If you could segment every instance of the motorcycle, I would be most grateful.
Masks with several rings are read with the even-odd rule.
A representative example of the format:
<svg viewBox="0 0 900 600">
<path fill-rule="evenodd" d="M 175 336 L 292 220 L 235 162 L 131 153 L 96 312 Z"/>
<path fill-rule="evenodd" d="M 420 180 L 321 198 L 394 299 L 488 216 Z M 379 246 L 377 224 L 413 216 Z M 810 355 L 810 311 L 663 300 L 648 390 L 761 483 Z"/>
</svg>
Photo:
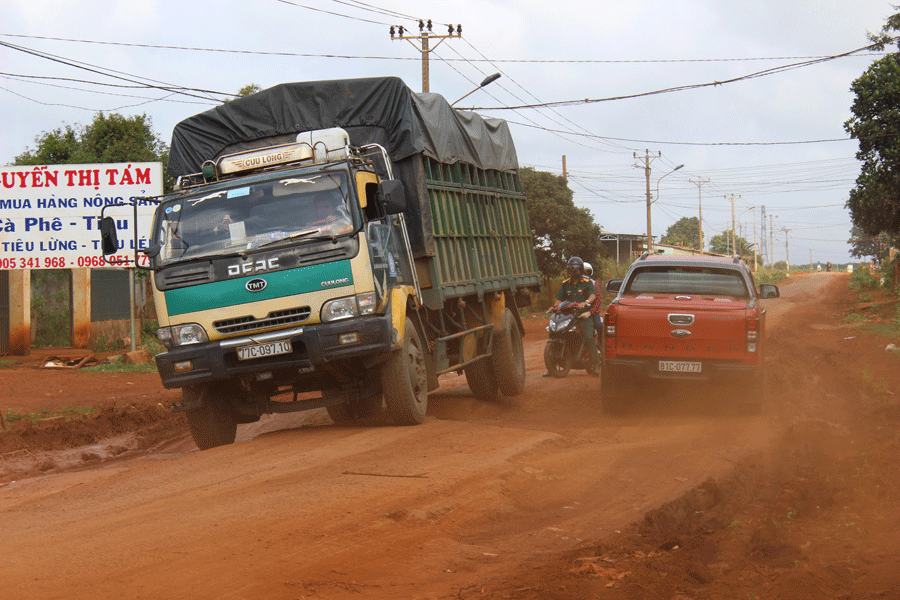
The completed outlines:
<svg viewBox="0 0 900 600">
<path fill-rule="evenodd" d="M 566 377 L 571 369 L 584 369 L 591 375 L 596 375 L 599 369 L 599 364 L 592 364 L 589 352 L 583 341 L 579 326 L 579 316 L 586 309 L 577 307 L 575 302 L 565 301 L 560 304 L 555 311 L 551 308 L 548 312 L 552 312 L 547 330 L 549 335 L 544 351 L 544 362 L 549 374 L 554 377 L 559 378 Z M 599 331 L 595 328 L 595 344 L 597 344 Z"/>
</svg>

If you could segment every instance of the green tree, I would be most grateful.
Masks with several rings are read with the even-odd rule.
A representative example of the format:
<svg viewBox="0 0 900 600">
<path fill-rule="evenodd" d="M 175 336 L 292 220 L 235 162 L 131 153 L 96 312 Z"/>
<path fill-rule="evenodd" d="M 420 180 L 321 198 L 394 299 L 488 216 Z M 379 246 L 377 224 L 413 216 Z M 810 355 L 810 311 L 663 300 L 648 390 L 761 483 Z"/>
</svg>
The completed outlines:
<svg viewBox="0 0 900 600">
<path fill-rule="evenodd" d="M 238 96 L 245 97 L 256 93 L 262 90 L 262 88 L 258 84 L 252 83 L 243 87 L 238 90 Z"/>
<path fill-rule="evenodd" d="M 602 256 L 601 231 L 588 210 L 574 206 L 572 191 L 568 187 L 566 178 L 527 167 L 519 170 L 535 241 L 535 249 L 538 267 L 546 281 L 564 271 L 567 260 L 574 255 L 592 263 L 597 263 Z"/>
<path fill-rule="evenodd" d="M 851 246 L 851 256 L 859 258 L 871 257 L 882 258 L 886 256 L 889 249 L 894 243 L 889 235 L 883 232 L 874 236 L 868 235 L 857 225 L 853 225 L 851 229 L 851 237 L 848 241 Z"/>
<path fill-rule="evenodd" d="M 732 248 L 732 230 L 725 230 L 721 234 L 711 237 L 709 246 L 712 252 L 729 256 L 733 255 Z M 749 256 L 751 261 L 753 257 L 754 244 L 750 243 L 739 235 L 734 238 L 736 242 L 735 251 L 743 257 Z"/>
<path fill-rule="evenodd" d="M 86 164 L 95 163 L 162 162 L 164 168 L 164 190 L 170 191 L 174 182 L 165 169 L 168 158 L 168 147 L 153 130 L 150 118 L 145 115 L 126 117 L 116 113 L 107 114 L 97 113 L 90 125 L 73 127 L 68 124 L 35 138 L 36 146 L 34 150 L 29 149 L 14 158 L 14 165 Z"/>
<path fill-rule="evenodd" d="M 669 227 L 665 235 L 660 239 L 660 243 L 677 246 L 683 245 L 685 247 L 690 248 L 701 249 L 699 219 L 696 217 L 683 217 Z"/>
<path fill-rule="evenodd" d="M 863 163 L 854 188 L 850 191 L 847 203 L 853 223 L 867 236 L 874 237 L 883 232 L 895 238 L 900 232 L 900 109 L 900 54 L 894 52 L 874 61 L 864 73 L 852 83 L 851 90 L 855 97 L 851 107 L 852 116 L 843 126 L 850 136 L 858 140 L 859 148 L 856 156 Z M 896 32 L 900 30 L 900 13 L 890 16 L 879 34 L 869 34 L 869 39 L 875 43 L 875 49 L 882 50 L 888 44 L 897 43 Z"/>
</svg>

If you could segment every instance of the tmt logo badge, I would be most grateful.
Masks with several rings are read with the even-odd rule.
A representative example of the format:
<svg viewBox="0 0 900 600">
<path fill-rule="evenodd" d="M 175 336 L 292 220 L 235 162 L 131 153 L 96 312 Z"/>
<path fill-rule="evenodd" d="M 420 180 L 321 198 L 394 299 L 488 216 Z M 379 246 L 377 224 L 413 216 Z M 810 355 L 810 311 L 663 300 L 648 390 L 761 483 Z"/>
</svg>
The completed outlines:
<svg viewBox="0 0 900 600">
<path fill-rule="evenodd" d="M 259 292 L 263 290 L 267 287 L 267 281 L 261 278 L 255 278 L 246 282 L 245 287 L 248 292 L 254 293 Z"/>
</svg>

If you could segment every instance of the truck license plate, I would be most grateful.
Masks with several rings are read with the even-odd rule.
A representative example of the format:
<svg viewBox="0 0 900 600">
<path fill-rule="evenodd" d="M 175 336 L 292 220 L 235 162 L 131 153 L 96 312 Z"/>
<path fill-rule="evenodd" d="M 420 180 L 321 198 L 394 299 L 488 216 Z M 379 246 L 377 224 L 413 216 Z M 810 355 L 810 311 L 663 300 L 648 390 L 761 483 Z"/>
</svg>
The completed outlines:
<svg viewBox="0 0 900 600">
<path fill-rule="evenodd" d="M 702 373 L 702 362 L 674 361 L 659 361 L 659 371 L 664 372 L 689 373 Z"/>
<path fill-rule="evenodd" d="M 292 349 L 290 341 L 279 341 L 270 343 L 239 347 L 237 349 L 237 355 L 239 360 L 246 360 L 291 353 Z"/>
</svg>

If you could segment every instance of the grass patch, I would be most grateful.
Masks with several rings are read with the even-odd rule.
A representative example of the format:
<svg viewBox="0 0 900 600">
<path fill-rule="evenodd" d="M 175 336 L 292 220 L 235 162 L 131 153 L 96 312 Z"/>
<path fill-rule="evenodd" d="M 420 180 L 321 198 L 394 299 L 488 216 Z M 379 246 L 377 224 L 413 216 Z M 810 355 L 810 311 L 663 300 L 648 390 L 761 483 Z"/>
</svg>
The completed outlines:
<svg viewBox="0 0 900 600">
<path fill-rule="evenodd" d="M 152 373 L 157 371 L 155 363 L 151 361 L 145 364 L 124 363 L 121 359 L 116 359 L 100 363 L 101 364 L 82 368 L 81 371 L 93 373 L 102 373 L 106 374 L 119 373 Z"/>
<path fill-rule="evenodd" d="M 864 325 L 863 329 L 877 335 L 896 338 L 900 336 L 900 320 L 895 320 L 889 323 L 879 324 L 872 323 Z"/>
<path fill-rule="evenodd" d="M 14 368 L 18 363 L 16 361 L 10 360 L 0 360 L 0 369 Z"/>
<path fill-rule="evenodd" d="M 92 414 L 97 411 L 96 407 L 81 406 L 77 407 L 72 407 L 28 413 L 14 410 L 10 410 L 3 415 L 6 422 L 15 422 L 27 419 L 36 422 L 48 419 L 61 417 L 66 421 Z"/>
<path fill-rule="evenodd" d="M 866 321 L 867 319 L 866 317 L 858 313 L 852 313 L 845 314 L 842 319 L 842 323 L 848 324 L 849 323 L 858 323 Z"/>
</svg>

